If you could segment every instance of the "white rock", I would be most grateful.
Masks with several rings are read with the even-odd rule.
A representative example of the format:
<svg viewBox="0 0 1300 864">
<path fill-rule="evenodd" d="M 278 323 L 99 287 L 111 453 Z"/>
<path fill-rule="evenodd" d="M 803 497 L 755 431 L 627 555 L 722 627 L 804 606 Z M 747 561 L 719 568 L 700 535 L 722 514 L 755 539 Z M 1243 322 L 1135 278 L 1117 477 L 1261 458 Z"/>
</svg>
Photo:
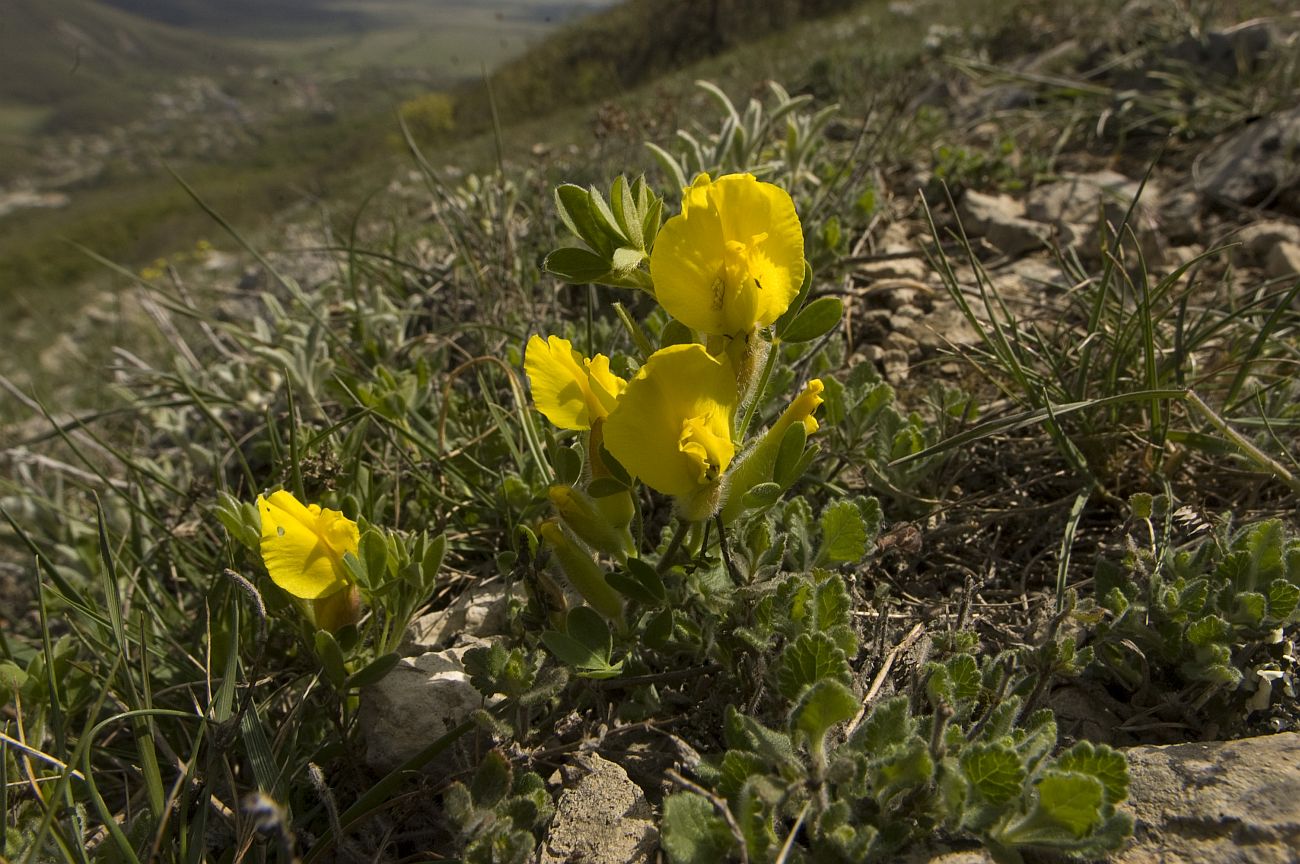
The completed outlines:
<svg viewBox="0 0 1300 864">
<path fill-rule="evenodd" d="M 383 773 L 393 770 L 447 732 L 467 719 L 473 711 L 484 705 L 483 698 L 470 683 L 462 661 L 466 648 L 426 653 L 416 658 L 404 658 L 380 683 L 362 689 L 359 713 L 359 723 L 366 746 L 366 762 L 373 770 Z M 452 769 L 455 761 L 454 751 L 447 751 L 429 767 L 435 771 Z"/>
<path fill-rule="evenodd" d="M 1206 198 L 1235 205 L 1266 206 L 1300 215 L 1300 166 L 1295 157 L 1300 144 L 1300 106 L 1248 124 L 1207 154 L 1199 165 L 1196 180 L 1197 189 Z"/>
<path fill-rule="evenodd" d="M 1300 733 L 1285 733 L 1233 741 L 1130 748 L 1127 752 L 1131 778 L 1130 799 L 1124 807 L 1137 819 L 1134 842 L 1112 860 L 1117 864 L 1146 864 L 1150 862 L 1178 862 L 1182 864 L 1296 864 L 1300 847 Z"/>
<path fill-rule="evenodd" d="M 1024 204 L 1006 195 L 986 195 L 969 189 L 962 198 L 963 223 L 968 233 L 983 237 L 1005 254 L 1013 256 L 1039 249 L 1051 241 L 1052 227 L 1043 223 L 1024 218 Z"/>
<path fill-rule="evenodd" d="M 409 627 L 403 647 L 404 653 L 421 653 L 447 647 L 463 636 L 480 638 L 504 634 L 507 626 L 510 597 L 506 595 L 503 581 L 497 577 L 469 587 L 445 609 L 429 613 L 414 620 Z M 522 586 L 515 585 L 511 596 L 523 600 Z"/>
<path fill-rule="evenodd" d="M 1240 230 L 1232 239 L 1239 243 L 1239 254 L 1249 263 L 1262 264 L 1276 245 L 1285 242 L 1300 245 L 1300 227 L 1286 222 L 1267 220 L 1248 225 Z"/>
<path fill-rule="evenodd" d="M 1275 245 L 1269 252 L 1264 263 L 1266 274 L 1271 278 L 1292 278 L 1300 275 L 1300 245 L 1289 242 L 1282 242 Z"/>
</svg>

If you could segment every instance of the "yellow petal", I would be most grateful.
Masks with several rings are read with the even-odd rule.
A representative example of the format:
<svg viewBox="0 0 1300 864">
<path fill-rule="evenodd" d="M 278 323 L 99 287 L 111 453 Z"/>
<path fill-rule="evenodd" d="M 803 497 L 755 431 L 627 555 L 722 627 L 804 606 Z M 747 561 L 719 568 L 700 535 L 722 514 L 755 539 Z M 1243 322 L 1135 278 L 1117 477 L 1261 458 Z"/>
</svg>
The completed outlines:
<svg viewBox="0 0 1300 864">
<path fill-rule="evenodd" d="M 726 175 L 713 182 L 703 173 L 683 194 L 683 212 L 667 221 L 656 238 L 650 268 L 657 298 L 671 315 L 690 327 L 709 334 L 735 336 L 772 323 L 787 309 L 799 290 L 804 271 L 802 230 L 791 198 L 784 190 L 745 174 Z"/>
<path fill-rule="evenodd" d="M 553 335 L 544 340 L 535 334 L 528 342 L 525 357 L 525 366 L 534 402 L 539 411 L 559 428 L 581 430 L 590 429 L 593 422 L 603 418 L 611 411 L 627 382 L 610 372 L 609 358 L 599 354 L 587 361 L 575 350 L 569 341 Z"/>
<path fill-rule="evenodd" d="M 304 506 L 289 492 L 280 490 L 267 497 L 259 496 L 257 505 L 261 520 L 261 554 L 270 577 L 280 588 L 297 597 L 312 600 L 331 594 L 347 585 L 347 571 L 342 559 L 344 554 L 357 551 L 359 534 L 356 524 L 337 511 Z"/>
<path fill-rule="evenodd" d="M 737 401 L 734 375 L 728 365 L 710 356 L 701 344 L 674 345 L 654 353 L 629 384 L 604 426 L 605 447 L 628 471 L 659 492 L 689 501 L 708 489 L 715 488 L 735 453 L 731 433 Z"/>
</svg>

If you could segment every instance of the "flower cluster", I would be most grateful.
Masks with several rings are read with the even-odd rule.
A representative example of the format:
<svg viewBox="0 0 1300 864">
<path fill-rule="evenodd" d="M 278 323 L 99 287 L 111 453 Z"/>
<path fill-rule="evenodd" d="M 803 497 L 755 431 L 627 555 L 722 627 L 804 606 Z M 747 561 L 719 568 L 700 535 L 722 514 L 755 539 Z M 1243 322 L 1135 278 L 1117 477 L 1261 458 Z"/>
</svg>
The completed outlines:
<svg viewBox="0 0 1300 864">
<path fill-rule="evenodd" d="M 741 441 L 740 408 L 756 395 L 757 367 L 769 362 L 770 329 L 798 298 L 805 273 L 802 229 L 792 199 L 783 189 L 743 173 L 713 179 L 703 173 L 684 191 L 681 213 L 667 220 L 653 239 L 649 254 L 650 292 L 669 315 L 691 332 L 691 340 L 652 351 L 628 381 L 612 372 L 610 358 L 600 353 L 587 359 L 563 338 L 534 336 L 527 343 L 524 363 L 536 408 L 558 428 L 586 432 L 590 480 L 610 477 L 612 459 L 620 474 L 674 499 L 676 515 L 687 524 L 718 517 L 729 522 L 741 512 L 745 494 L 761 483 L 771 483 L 774 460 L 786 430 L 797 421 L 810 433 L 818 427 L 812 415 L 821 400 L 822 382 L 814 380 L 757 443 Z M 544 525 L 543 535 L 554 548 L 569 550 L 561 525 L 596 551 L 620 557 L 636 552 L 627 529 L 633 515 L 631 494 L 604 486 L 596 497 L 569 486 L 553 487 L 550 496 L 560 519 Z M 604 591 L 596 587 L 600 602 L 580 588 L 587 601 L 605 613 L 610 605 Z"/>
</svg>

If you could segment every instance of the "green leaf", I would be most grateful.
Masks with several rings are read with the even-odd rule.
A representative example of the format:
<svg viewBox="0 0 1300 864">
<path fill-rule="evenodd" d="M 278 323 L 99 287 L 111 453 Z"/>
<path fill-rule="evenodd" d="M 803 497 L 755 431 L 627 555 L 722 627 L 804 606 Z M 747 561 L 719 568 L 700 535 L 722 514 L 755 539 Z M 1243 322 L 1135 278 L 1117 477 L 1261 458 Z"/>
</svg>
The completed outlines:
<svg viewBox="0 0 1300 864">
<path fill-rule="evenodd" d="M 834 725 L 851 719 L 857 712 L 859 703 L 853 693 L 842 683 L 836 680 L 825 678 L 816 682 L 803 694 L 791 715 L 791 726 L 807 737 L 812 753 L 821 753 L 824 749 L 826 735 Z"/>
<path fill-rule="evenodd" d="M 986 801 L 996 805 L 1004 804 L 1017 798 L 1022 794 L 1026 773 L 1019 754 L 1009 746 L 1000 743 L 984 744 L 975 743 L 963 749 L 960 759 L 961 769 L 974 792 Z"/>
<path fill-rule="evenodd" d="M 343 653 L 338 643 L 330 632 L 323 630 L 317 630 L 314 635 L 314 643 L 317 656 L 328 679 L 338 690 L 344 687 L 347 675 Z"/>
<path fill-rule="evenodd" d="M 614 179 L 611 189 L 610 201 L 620 228 L 632 246 L 639 250 L 645 247 L 641 216 L 630 186 L 621 174 Z"/>
<path fill-rule="evenodd" d="M 820 297 L 805 307 L 785 331 L 779 334 L 782 341 L 795 343 L 812 341 L 819 338 L 832 330 L 839 322 L 843 315 L 843 302 L 837 297 Z"/>
<path fill-rule="evenodd" d="M 804 689 L 824 679 L 838 680 L 846 684 L 852 679 L 845 653 L 826 633 L 801 633 L 782 653 L 777 674 L 778 691 L 788 700 L 794 701 Z"/>
<path fill-rule="evenodd" d="M 950 659 L 946 664 L 952 682 L 954 697 L 958 700 L 966 702 L 972 702 L 979 696 L 982 685 L 982 677 L 975 658 L 968 654 L 960 654 Z"/>
<path fill-rule="evenodd" d="M 882 759 L 873 760 L 870 766 L 877 803 L 886 808 L 894 797 L 930 783 L 934 774 L 934 763 L 926 742 L 919 737 L 913 737 L 903 746 Z"/>
<path fill-rule="evenodd" d="M 897 696 L 876 704 L 865 721 L 853 735 L 852 740 L 857 749 L 869 757 L 879 756 L 901 745 L 915 734 L 918 722 L 910 713 L 907 696 Z"/>
<path fill-rule="evenodd" d="M 445 556 L 447 540 L 445 534 L 440 534 L 429 542 L 420 565 L 421 586 L 431 589 L 435 582 Z"/>
<path fill-rule="evenodd" d="M 867 549 L 867 527 L 857 506 L 852 501 L 837 501 L 823 511 L 820 521 L 822 532 L 822 545 L 817 560 L 833 563 L 857 562 L 865 556 Z"/>
<path fill-rule="evenodd" d="M 593 218 L 596 219 L 602 230 L 608 248 L 612 248 L 626 240 L 615 216 L 599 190 L 592 185 L 588 190 L 588 198 Z"/>
<path fill-rule="evenodd" d="M 591 200 L 587 190 L 573 184 L 562 184 L 555 189 L 555 199 L 558 213 L 566 226 L 573 234 L 598 252 L 604 252 L 611 248 L 605 232 L 601 227 L 593 212 Z"/>
<path fill-rule="evenodd" d="M 672 608 L 664 608 L 653 616 L 647 623 L 644 632 L 644 637 L 646 645 L 657 650 L 661 650 L 666 647 L 673 634 L 674 628 L 674 616 Z"/>
<path fill-rule="evenodd" d="M 608 660 L 612 650 L 612 635 L 608 625 L 603 617 L 593 609 L 587 606 L 576 606 L 569 611 L 566 621 L 567 634 L 590 649 L 594 653 Z"/>
<path fill-rule="evenodd" d="M 647 594 L 653 598 L 653 602 L 660 604 L 666 603 L 668 598 L 667 588 L 655 567 L 640 559 L 633 558 L 628 560 L 627 567 L 628 574 L 640 584 Z"/>
<path fill-rule="evenodd" d="M 1077 837 L 1083 837 L 1102 820 L 1100 812 L 1105 796 L 1105 789 L 1101 780 L 1088 774 L 1060 771 L 1051 771 L 1046 774 L 1038 785 L 1038 806 L 1051 821 L 1060 825 Z"/>
<path fill-rule="evenodd" d="M 1300 588 L 1290 583 L 1284 578 L 1279 578 L 1270 583 L 1268 590 L 1268 616 L 1278 622 L 1288 623 L 1300 602 Z"/>
<path fill-rule="evenodd" d="M 377 657 L 361 669 L 348 676 L 343 689 L 353 689 L 367 686 L 377 683 L 397 666 L 401 658 L 397 653 L 389 653 Z"/>
<path fill-rule="evenodd" d="M 488 809 L 495 807 L 508 793 L 513 783 L 513 771 L 509 761 L 500 751 L 493 749 L 485 755 L 476 770 L 470 786 L 471 797 L 476 807 Z"/>
<path fill-rule="evenodd" d="M 388 573 L 388 546 L 386 540 L 378 530 L 369 529 L 362 535 L 359 546 L 361 560 L 364 564 L 369 586 L 378 586 L 387 581 Z"/>
<path fill-rule="evenodd" d="M 557 483 L 570 486 L 576 483 L 581 476 L 582 468 L 582 456 L 575 448 L 567 446 L 556 446 L 552 454 L 552 460 Z"/>
<path fill-rule="evenodd" d="M 782 493 L 782 488 L 779 484 L 772 482 L 764 482 L 756 485 L 744 493 L 743 504 L 745 509 L 757 509 L 771 506 L 779 499 Z"/>
<path fill-rule="evenodd" d="M 662 822 L 662 846 L 674 864 L 716 864 L 727 859 L 734 846 L 733 837 L 724 820 L 716 814 L 713 805 L 703 797 L 693 792 L 682 792 L 671 795 L 664 800 Z"/>
<path fill-rule="evenodd" d="M 1203 647 L 1215 643 L 1226 642 L 1231 631 L 1230 625 L 1224 619 L 1214 615 L 1210 615 L 1199 619 L 1187 628 L 1186 635 L 1188 642 L 1197 647 Z"/>
<path fill-rule="evenodd" d="M 1267 612 L 1267 600 L 1264 595 L 1256 592 L 1244 592 L 1236 595 L 1235 602 L 1236 608 L 1233 616 L 1238 622 L 1243 623 L 1251 627 L 1257 627 L 1262 623 Z"/>
<path fill-rule="evenodd" d="M 588 646 L 564 633 L 548 630 L 541 633 L 541 640 L 546 646 L 561 662 L 578 669 L 584 669 L 598 667 L 604 662 L 606 658 L 593 650 Z"/>
<path fill-rule="evenodd" d="M 1106 745 L 1095 745 L 1087 741 L 1080 741 L 1056 758 L 1056 767 L 1062 771 L 1086 774 L 1097 778 L 1103 785 L 1105 804 L 1115 806 L 1126 800 L 1129 790 L 1129 775 L 1127 761 L 1122 753 Z"/>
<path fill-rule="evenodd" d="M 609 261 L 597 254 L 587 250 L 574 247 L 565 247 L 552 251 L 544 260 L 543 269 L 566 282 L 574 284 L 601 282 L 610 272 L 611 267 Z"/>
<path fill-rule="evenodd" d="M 817 585 L 814 603 L 814 626 L 823 631 L 829 631 L 834 627 L 850 625 L 852 602 L 843 579 L 837 574 L 832 573 L 822 582 Z"/>
<path fill-rule="evenodd" d="M 639 249 L 621 246 L 614 250 L 609 269 L 621 275 L 625 275 L 638 268 L 645 259 L 645 254 Z"/>
</svg>

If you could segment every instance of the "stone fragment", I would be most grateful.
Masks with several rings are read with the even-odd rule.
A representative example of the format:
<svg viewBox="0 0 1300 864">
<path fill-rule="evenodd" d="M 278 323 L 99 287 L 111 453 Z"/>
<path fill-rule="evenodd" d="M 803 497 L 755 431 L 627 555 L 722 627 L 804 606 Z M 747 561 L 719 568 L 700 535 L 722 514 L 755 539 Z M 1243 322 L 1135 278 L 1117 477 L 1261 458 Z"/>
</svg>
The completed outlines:
<svg viewBox="0 0 1300 864">
<path fill-rule="evenodd" d="M 387 773 L 418 753 L 432 742 L 467 719 L 472 712 L 483 705 L 483 698 L 471 684 L 462 661 L 466 648 L 426 653 L 418 657 L 402 659 L 394 669 L 378 683 L 364 688 L 361 692 L 358 721 L 366 747 L 365 761 L 376 772 Z M 455 767 L 456 754 L 454 748 L 428 767 L 436 772 L 448 771 Z"/>
<path fill-rule="evenodd" d="M 1037 187 L 1028 194 L 1025 205 L 1025 212 L 1028 218 L 1043 222 L 1088 224 L 1096 221 L 1100 208 L 1104 208 L 1107 219 L 1116 224 L 1120 222 L 1138 193 L 1141 183 L 1115 171 L 1105 170 L 1087 174 L 1067 175 L 1054 182 Z M 1160 192 L 1151 181 L 1142 190 L 1142 201 L 1150 210 L 1159 207 Z"/>
<path fill-rule="evenodd" d="M 946 297 L 936 301 L 933 311 L 908 325 L 902 332 L 917 341 L 923 357 L 950 350 L 951 346 L 973 345 L 980 343 L 980 337 L 962 312 L 952 300 Z"/>
<path fill-rule="evenodd" d="M 506 629 L 510 599 L 505 592 L 504 582 L 497 577 L 473 585 L 460 594 L 447 608 L 420 616 L 411 623 L 402 647 L 404 653 L 418 654 L 447 647 L 463 636 L 480 638 L 504 634 Z M 511 597 L 523 598 L 522 588 L 516 585 Z"/>
<path fill-rule="evenodd" d="M 858 274 L 870 280 L 895 279 L 905 279 L 921 281 L 928 275 L 929 269 L 927 264 L 920 258 L 918 252 L 918 257 L 897 258 L 863 263 L 858 267 Z"/>
<path fill-rule="evenodd" d="M 963 198 L 962 211 L 964 226 L 968 233 L 978 236 L 982 236 L 1004 254 L 1014 256 L 1041 248 L 1051 240 L 1051 227 L 1043 223 L 1024 218 L 1024 204 L 1006 195 L 988 195 L 968 189 Z"/>
<path fill-rule="evenodd" d="M 652 861 L 658 847 L 659 837 L 652 810 L 642 790 L 629 779 L 623 768 L 592 753 L 577 756 L 579 778 L 562 792 L 556 806 L 556 813 L 541 849 L 539 864 L 561 864 L 578 861 L 588 864 L 647 864 Z"/>
<path fill-rule="evenodd" d="M 1281 243 L 1300 244 L 1300 227 L 1284 222 L 1273 220 L 1265 220 L 1248 225 L 1239 231 L 1230 239 L 1239 244 L 1235 256 L 1239 263 L 1261 265 L 1265 263 L 1273 249 Z"/>
<path fill-rule="evenodd" d="M 1300 245 L 1288 242 L 1282 242 L 1275 245 L 1270 251 L 1264 262 L 1265 274 L 1271 278 L 1285 279 L 1300 276 Z"/>
<path fill-rule="evenodd" d="M 1199 192 L 1211 201 L 1251 207 L 1265 207 L 1300 216 L 1300 124 L 1300 106 L 1250 123 L 1226 139 L 1203 157 L 1196 173 L 1196 185 Z"/>
<path fill-rule="evenodd" d="M 1136 747 L 1127 750 L 1131 781 L 1129 802 L 1124 806 L 1136 819 L 1134 841 L 1113 859 L 1114 864 L 1293 864 L 1300 856 L 1300 733 L 1282 733 L 1234 741 Z"/>
</svg>

